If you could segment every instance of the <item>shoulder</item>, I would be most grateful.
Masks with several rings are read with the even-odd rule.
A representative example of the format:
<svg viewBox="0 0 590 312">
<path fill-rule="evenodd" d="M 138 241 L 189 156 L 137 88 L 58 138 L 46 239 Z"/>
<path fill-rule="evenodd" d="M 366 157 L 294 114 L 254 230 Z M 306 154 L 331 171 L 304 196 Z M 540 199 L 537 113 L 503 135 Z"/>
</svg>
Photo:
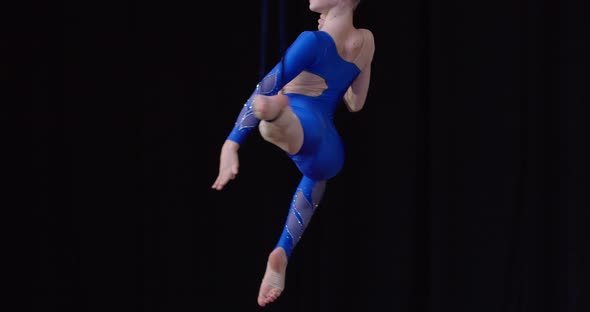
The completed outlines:
<svg viewBox="0 0 590 312">
<path fill-rule="evenodd" d="M 374 35 L 372 31 L 368 29 L 364 28 L 359 28 L 358 30 L 359 32 L 362 36 L 366 45 L 369 47 L 374 49 L 375 44 Z"/>
<path fill-rule="evenodd" d="M 300 32 L 295 41 L 296 42 L 302 42 L 313 43 L 317 41 L 318 40 L 318 36 L 317 31 L 307 30 Z"/>
<path fill-rule="evenodd" d="M 362 46 L 363 52 L 360 52 L 369 58 L 371 61 L 375 52 L 375 41 L 373 33 L 371 30 L 364 28 L 360 28 L 359 27 L 358 32 L 362 38 Z"/>
<path fill-rule="evenodd" d="M 319 39 L 315 31 L 311 31 L 307 30 L 308 31 L 303 31 L 299 33 L 291 45 L 291 49 L 301 50 L 302 49 L 304 50 L 315 49 L 317 48 Z"/>
<path fill-rule="evenodd" d="M 291 59 L 297 59 L 301 62 L 310 64 L 314 62 L 318 56 L 319 51 L 321 51 L 321 45 L 318 38 L 317 34 L 313 31 L 302 31 L 291 44 L 286 51 L 284 55 L 289 55 Z"/>
</svg>

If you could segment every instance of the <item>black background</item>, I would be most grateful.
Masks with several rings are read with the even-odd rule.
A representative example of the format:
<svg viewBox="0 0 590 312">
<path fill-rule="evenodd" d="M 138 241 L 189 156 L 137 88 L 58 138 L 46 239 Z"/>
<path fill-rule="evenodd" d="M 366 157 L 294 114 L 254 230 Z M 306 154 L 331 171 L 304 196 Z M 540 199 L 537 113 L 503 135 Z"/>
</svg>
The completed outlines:
<svg viewBox="0 0 590 312">
<path fill-rule="evenodd" d="M 346 145 L 347 161 L 342 172 L 328 184 L 325 197 L 294 253 L 287 273 L 286 290 L 277 302 L 263 309 L 270 311 L 532 311 L 588 311 L 588 261 L 589 153 L 588 116 L 589 92 L 588 3 L 584 1 L 369 1 L 358 9 L 357 26 L 370 28 L 375 35 L 376 49 L 370 93 L 363 111 L 353 114 L 340 109 L 334 118 Z M 240 174 L 222 193 L 209 189 L 217 174 L 219 150 L 241 107 L 258 81 L 262 40 L 260 1 L 106 1 L 94 2 L 38 3 L 26 8 L 27 18 L 5 32 L 23 52 L 17 54 L 28 61 L 19 69 L 7 66 L 2 79 L 24 78 L 23 107 L 3 115 L 17 124 L 18 148 L 26 165 L 19 174 L 33 240 L 31 299 L 32 311 L 257 311 L 256 297 L 268 255 L 279 237 L 299 174 L 287 156 L 254 133 L 242 148 Z M 316 28 L 317 15 L 308 11 L 306 1 L 286 1 L 286 38 L 290 43 L 301 30 Z M 277 1 L 270 1 L 267 61 L 270 67 L 280 58 Z"/>
</svg>

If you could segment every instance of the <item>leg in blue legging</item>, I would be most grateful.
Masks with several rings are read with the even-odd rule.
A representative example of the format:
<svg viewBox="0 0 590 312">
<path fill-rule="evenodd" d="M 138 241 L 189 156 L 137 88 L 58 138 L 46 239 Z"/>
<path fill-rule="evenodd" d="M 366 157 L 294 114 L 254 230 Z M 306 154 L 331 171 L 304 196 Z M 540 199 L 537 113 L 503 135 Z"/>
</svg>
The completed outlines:
<svg viewBox="0 0 590 312">
<path fill-rule="evenodd" d="M 317 182 L 305 177 L 303 177 L 292 200 L 287 218 L 282 234 L 276 247 L 281 247 L 285 252 L 288 261 L 295 246 L 300 239 L 309 223 L 324 193 L 326 182 L 324 181 Z"/>
<path fill-rule="evenodd" d="M 300 182 L 293 197 L 283 230 L 280 238 L 275 248 L 269 256 L 265 273 L 260 288 L 258 300 L 259 305 L 263 306 L 277 299 L 284 288 L 287 263 L 291 257 L 293 250 L 301 238 L 322 198 L 325 190 L 326 181 L 316 181 L 304 176 Z"/>
</svg>

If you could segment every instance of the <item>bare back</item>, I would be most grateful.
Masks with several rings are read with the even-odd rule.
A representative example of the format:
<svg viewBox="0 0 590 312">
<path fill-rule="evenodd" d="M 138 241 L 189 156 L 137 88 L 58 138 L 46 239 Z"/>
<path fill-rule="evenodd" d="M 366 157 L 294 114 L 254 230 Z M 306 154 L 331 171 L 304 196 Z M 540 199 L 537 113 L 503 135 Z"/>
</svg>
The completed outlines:
<svg viewBox="0 0 590 312">
<path fill-rule="evenodd" d="M 271 123 L 263 121 L 260 125 L 260 131 L 264 139 L 292 154 L 296 153 L 301 147 L 303 142 L 303 130 L 299 120 L 292 111 L 284 94 L 293 93 L 316 97 L 320 96 L 329 88 L 323 77 L 304 70 L 282 88 L 281 92 L 271 98 L 283 112 L 278 120 Z M 360 72 L 344 95 L 344 102 L 349 111 L 359 111 L 363 107 L 368 90 L 372 60 L 374 52 L 374 41 L 372 32 L 366 29 L 353 29 L 347 32 L 338 32 L 334 35 L 324 30 L 334 41 L 337 52 L 341 59 L 356 66 Z"/>
<path fill-rule="evenodd" d="M 362 71 L 371 62 L 373 54 L 373 35 L 368 29 L 356 29 L 343 36 L 331 36 L 334 40 L 338 53 L 342 59 L 348 62 L 353 63 Z M 328 87 L 323 78 L 309 72 L 304 71 L 283 87 L 283 93 L 296 93 L 311 96 L 318 96 Z"/>
</svg>

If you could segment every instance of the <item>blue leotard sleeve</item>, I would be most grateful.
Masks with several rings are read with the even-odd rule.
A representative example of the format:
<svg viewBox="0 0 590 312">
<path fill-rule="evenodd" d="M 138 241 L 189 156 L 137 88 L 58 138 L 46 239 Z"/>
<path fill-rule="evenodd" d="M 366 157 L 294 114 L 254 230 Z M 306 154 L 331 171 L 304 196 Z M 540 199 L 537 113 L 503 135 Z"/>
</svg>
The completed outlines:
<svg viewBox="0 0 590 312">
<path fill-rule="evenodd" d="M 233 128 L 226 139 L 242 144 L 253 129 L 258 125 L 260 121 L 253 113 L 252 107 L 254 96 L 258 94 L 265 95 L 275 95 L 290 81 L 294 78 L 302 71 L 312 65 L 317 60 L 318 54 L 318 42 L 315 33 L 311 31 L 303 31 L 289 47 L 282 58 L 265 76 L 257 85 L 255 89 L 242 108 L 240 112 Z"/>
</svg>

